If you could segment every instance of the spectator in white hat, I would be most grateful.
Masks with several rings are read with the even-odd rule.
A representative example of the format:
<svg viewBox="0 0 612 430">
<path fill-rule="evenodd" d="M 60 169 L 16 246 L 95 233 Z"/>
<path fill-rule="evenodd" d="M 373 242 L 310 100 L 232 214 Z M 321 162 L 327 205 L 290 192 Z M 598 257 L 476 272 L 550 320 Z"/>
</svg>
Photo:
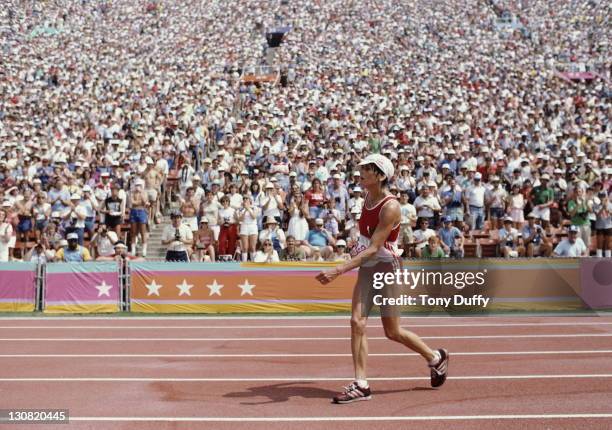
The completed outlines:
<svg viewBox="0 0 612 430">
<path fill-rule="evenodd" d="M 562 239 L 557 245 L 554 250 L 554 257 L 585 257 L 589 255 L 589 249 L 580 236 L 580 228 L 572 224 L 568 229 L 568 237 Z"/>
<path fill-rule="evenodd" d="M 278 222 L 274 217 L 267 217 L 264 221 L 265 228 L 259 232 L 259 241 L 262 245 L 266 241 L 270 241 L 274 249 L 279 252 L 286 248 L 286 236 L 284 231 L 279 227 Z"/>
<path fill-rule="evenodd" d="M 91 256 L 88 249 L 83 246 L 78 244 L 79 238 L 78 234 L 74 232 L 67 234 L 66 238 L 67 242 L 67 246 L 63 246 L 56 252 L 55 257 L 55 261 L 64 262 L 83 262 L 91 260 Z"/>
<path fill-rule="evenodd" d="M 335 249 L 331 257 L 330 256 L 330 261 L 347 261 L 351 259 L 350 255 L 347 251 L 347 245 L 345 240 L 341 239 L 336 242 Z"/>
<path fill-rule="evenodd" d="M 332 234 L 324 228 L 324 220 L 318 217 L 315 221 L 315 228 L 309 231 L 308 242 L 312 250 L 315 246 L 319 250 L 323 258 L 326 260 L 330 258 L 333 252 L 333 246 L 335 245 L 336 241 Z"/>
<path fill-rule="evenodd" d="M 66 233 L 71 233 L 73 232 L 77 234 L 79 247 L 84 245 L 84 239 L 85 221 L 87 217 L 86 208 L 81 203 L 81 196 L 78 194 L 73 194 L 70 198 L 70 204 L 61 215 L 67 228 L 66 229 Z"/>
<path fill-rule="evenodd" d="M 361 187 L 358 185 L 352 189 L 351 193 L 352 197 L 349 200 L 349 210 L 352 211 L 355 209 L 360 213 L 363 207 L 364 202 L 363 191 Z"/>
<path fill-rule="evenodd" d="M 466 213 L 470 222 L 470 226 L 472 230 L 481 230 L 484 228 L 485 214 L 485 197 L 486 189 L 482 184 L 482 175 L 480 172 L 476 172 L 473 177 L 473 182 L 465 189 L 466 208 L 467 206 Z"/>
<path fill-rule="evenodd" d="M 85 230 L 92 234 L 94 230 L 97 211 L 99 210 L 99 204 L 92 191 L 92 189 L 89 185 L 85 185 L 82 190 L 83 193 L 81 201 L 79 204 L 81 206 L 85 209 L 86 215 L 84 224 Z"/>
</svg>

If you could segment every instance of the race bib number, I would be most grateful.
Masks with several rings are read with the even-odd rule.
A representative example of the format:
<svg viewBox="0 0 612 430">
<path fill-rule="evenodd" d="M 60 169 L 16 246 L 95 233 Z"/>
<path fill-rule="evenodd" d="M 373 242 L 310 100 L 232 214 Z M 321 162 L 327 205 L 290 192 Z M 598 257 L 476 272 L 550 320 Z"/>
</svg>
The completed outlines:
<svg viewBox="0 0 612 430">
<path fill-rule="evenodd" d="M 358 243 L 351 249 L 350 253 L 351 257 L 355 257 L 356 256 L 362 252 L 368 247 L 360 243 Z"/>
</svg>

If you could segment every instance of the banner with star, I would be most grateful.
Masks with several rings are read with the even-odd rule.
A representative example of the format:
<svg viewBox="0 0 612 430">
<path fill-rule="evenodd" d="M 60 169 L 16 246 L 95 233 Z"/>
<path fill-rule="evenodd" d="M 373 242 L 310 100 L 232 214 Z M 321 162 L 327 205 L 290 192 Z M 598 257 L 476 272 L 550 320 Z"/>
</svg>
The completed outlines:
<svg viewBox="0 0 612 430">
<path fill-rule="evenodd" d="M 121 302 L 119 270 L 116 262 L 87 262 L 85 263 L 53 263 L 46 266 L 44 297 L 44 313 L 102 313 L 119 312 L 121 308 Z"/>
<path fill-rule="evenodd" d="M 267 264 L 245 263 L 194 263 L 132 262 L 130 299 L 132 312 L 155 313 L 276 313 L 349 311 L 352 293 L 357 277 L 357 270 L 345 274 L 326 285 L 321 285 L 314 277 L 322 270 L 337 263 L 279 263 Z M 548 311 L 590 309 L 587 299 L 599 307 L 610 303 L 609 275 L 611 266 L 605 262 L 594 266 L 593 272 L 601 287 L 589 295 L 589 285 L 580 283 L 580 259 L 525 259 L 524 260 L 482 259 L 411 261 L 406 264 L 406 271 L 416 275 L 420 272 L 448 274 L 482 272 L 491 298 L 491 306 L 485 311 Z M 414 306 L 410 311 L 427 313 L 432 311 L 426 306 Z M 418 284 L 429 294 L 437 290 Z M 461 291 L 472 291 L 473 287 Z"/>
<path fill-rule="evenodd" d="M 37 264 L 28 262 L 3 262 L 0 266 L 0 312 L 33 312 L 36 307 L 36 274 Z"/>
<path fill-rule="evenodd" d="M 350 311 L 350 300 L 357 272 L 348 273 L 328 285 L 322 286 L 314 279 L 317 273 L 334 264 L 282 263 L 273 264 L 237 263 L 182 263 L 130 262 L 131 280 L 130 299 L 132 312 L 157 313 L 200 313 L 303 312 Z"/>
</svg>

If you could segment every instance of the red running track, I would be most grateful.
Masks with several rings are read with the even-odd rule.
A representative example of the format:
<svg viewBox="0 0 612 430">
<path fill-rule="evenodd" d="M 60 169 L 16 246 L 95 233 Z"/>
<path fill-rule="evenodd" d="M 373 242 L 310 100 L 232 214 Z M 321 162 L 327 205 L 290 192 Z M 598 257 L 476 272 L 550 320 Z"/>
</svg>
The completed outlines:
<svg viewBox="0 0 612 430">
<path fill-rule="evenodd" d="M 429 388 L 428 370 L 420 357 L 385 339 L 379 321 L 370 321 L 369 379 L 375 396 L 372 401 L 342 406 L 329 404 L 329 399 L 352 378 L 347 318 L 132 318 L 122 319 L 58 318 L 0 319 L 0 408 L 45 408 L 70 409 L 71 428 L 113 429 L 194 428 L 221 429 L 282 429 L 376 428 L 462 429 L 477 428 L 516 429 L 595 429 L 612 428 L 612 316 L 590 317 L 404 318 L 403 325 L 422 335 L 432 347 L 444 346 L 451 351 L 449 381 L 439 390 Z"/>
</svg>

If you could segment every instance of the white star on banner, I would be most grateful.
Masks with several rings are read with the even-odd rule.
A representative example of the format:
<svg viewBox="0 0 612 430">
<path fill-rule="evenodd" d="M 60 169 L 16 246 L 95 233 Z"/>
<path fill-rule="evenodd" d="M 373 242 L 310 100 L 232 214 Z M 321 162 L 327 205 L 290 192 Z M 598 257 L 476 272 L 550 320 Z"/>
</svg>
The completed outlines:
<svg viewBox="0 0 612 430">
<path fill-rule="evenodd" d="M 160 284 L 156 284 L 155 280 L 154 280 L 149 284 L 145 284 L 145 286 L 148 290 L 148 292 L 147 296 L 155 295 L 159 297 L 160 296 L 159 291 L 163 286 Z"/>
<path fill-rule="evenodd" d="M 113 286 L 111 285 L 107 285 L 104 280 L 101 285 L 94 286 L 96 287 L 94 288 L 98 289 L 98 297 L 100 297 L 103 295 L 110 297 L 110 288 L 111 290 Z"/>
<path fill-rule="evenodd" d="M 212 284 L 207 285 L 207 286 L 210 290 L 210 292 L 209 296 L 211 296 L 215 294 L 221 296 L 221 289 L 225 286 L 217 283 L 216 279 L 215 279 Z"/>
<path fill-rule="evenodd" d="M 184 295 L 186 295 L 191 296 L 190 291 L 191 288 L 193 288 L 193 285 L 189 284 L 188 285 L 185 279 L 184 279 L 182 283 L 175 286 L 180 289 L 179 296 Z"/>
<path fill-rule="evenodd" d="M 249 283 L 247 279 L 244 280 L 246 281 L 242 284 L 238 284 L 238 287 L 242 289 L 241 296 L 248 294 L 252 296 L 253 296 L 253 292 L 252 291 L 255 286 L 255 285 Z"/>
</svg>

